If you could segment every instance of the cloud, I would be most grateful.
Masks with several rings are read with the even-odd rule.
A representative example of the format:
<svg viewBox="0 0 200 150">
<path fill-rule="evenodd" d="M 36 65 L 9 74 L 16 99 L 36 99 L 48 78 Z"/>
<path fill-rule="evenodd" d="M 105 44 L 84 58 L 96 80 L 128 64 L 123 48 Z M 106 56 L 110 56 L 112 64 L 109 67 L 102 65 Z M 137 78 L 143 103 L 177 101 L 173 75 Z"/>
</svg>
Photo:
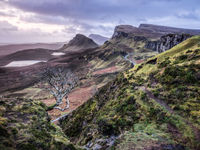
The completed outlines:
<svg viewBox="0 0 200 150">
<path fill-rule="evenodd" d="M 18 28 L 17 27 L 10 24 L 6 21 L 0 21 L 0 30 L 2 34 L 7 34 L 9 32 L 18 31 Z"/>
<path fill-rule="evenodd" d="M 49 35 L 58 37 L 61 36 L 60 38 L 56 38 L 55 40 L 63 40 L 72 38 L 77 33 L 82 33 L 87 35 L 91 33 L 97 33 L 106 36 L 111 36 L 116 25 L 121 24 L 129 24 L 137 26 L 141 23 L 147 23 L 173 26 L 177 27 L 198 28 L 200 20 L 199 12 L 200 8 L 198 0 L 125 0 L 36 0 L 0 0 L 0 21 L 7 21 L 11 25 L 15 26 L 18 30 L 17 33 L 23 33 L 23 36 L 30 36 L 41 35 L 43 41 L 46 35 L 46 41 L 50 41 L 54 40 Z"/>
</svg>

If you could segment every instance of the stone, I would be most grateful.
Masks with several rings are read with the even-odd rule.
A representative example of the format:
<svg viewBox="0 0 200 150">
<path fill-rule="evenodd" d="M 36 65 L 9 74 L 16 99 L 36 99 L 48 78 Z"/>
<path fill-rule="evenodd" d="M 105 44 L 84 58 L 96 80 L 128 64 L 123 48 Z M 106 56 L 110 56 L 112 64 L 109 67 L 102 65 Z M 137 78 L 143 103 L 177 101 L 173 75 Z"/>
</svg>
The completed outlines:
<svg viewBox="0 0 200 150">
<path fill-rule="evenodd" d="M 170 49 L 178 44 L 191 37 L 191 35 L 187 34 L 168 34 L 163 36 L 159 39 L 161 40 L 155 41 L 147 41 L 145 45 L 145 48 L 150 49 L 156 51 L 160 53 Z"/>
</svg>

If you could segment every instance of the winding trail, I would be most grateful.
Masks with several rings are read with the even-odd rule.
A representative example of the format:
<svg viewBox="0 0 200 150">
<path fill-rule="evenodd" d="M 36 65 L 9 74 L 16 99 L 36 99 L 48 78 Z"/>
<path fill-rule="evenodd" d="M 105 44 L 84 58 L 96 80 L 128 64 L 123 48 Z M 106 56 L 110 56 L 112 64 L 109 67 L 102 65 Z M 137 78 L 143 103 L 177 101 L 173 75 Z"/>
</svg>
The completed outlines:
<svg viewBox="0 0 200 150">
<path fill-rule="evenodd" d="M 129 59 L 129 56 L 133 54 L 132 53 L 128 53 L 128 54 L 124 56 L 124 59 L 128 61 L 134 66 L 136 64 L 133 60 Z"/>
<path fill-rule="evenodd" d="M 155 100 L 156 102 L 162 106 L 168 111 L 172 114 L 174 115 L 178 115 L 176 112 L 174 112 L 174 110 L 169 107 L 167 103 L 164 102 L 164 101 L 157 98 L 152 94 L 152 92 L 147 89 L 147 86 L 139 86 L 138 89 L 141 90 L 146 93 L 149 98 L 150 96 L 150 98 Z M 200 130 L 196 127 L 190 122 L 184 118 L 182 118 L 183 117 L 179 115 L 179 116 L 183 119 L 180 119 L 185 122 L 188 126 L 191 126 L 189 127 L 193 130 L 195 137 L 195 139 L 198 141 L 200 141 Z"/>
<path fill-rule="evenodd" d="M 139 89 L 146 93 L 148 96 L 149 97 L 152 99 L 153 99 L 167 110 L 171 113 L 174 113 L 174 111 L 163 101 L 155 97 L 151 92 L 151 91 L 148 90 L 146 86 L 141 86 L 137 88 Z"/>
<path fill-rule="evenodd" d="M 53 120 L 51 120 L 51 123 L 53 123 L 60 120 L 61 119 L 69 115 L 70 111 L 69 113 L 63 115 Z"/>
</svg>

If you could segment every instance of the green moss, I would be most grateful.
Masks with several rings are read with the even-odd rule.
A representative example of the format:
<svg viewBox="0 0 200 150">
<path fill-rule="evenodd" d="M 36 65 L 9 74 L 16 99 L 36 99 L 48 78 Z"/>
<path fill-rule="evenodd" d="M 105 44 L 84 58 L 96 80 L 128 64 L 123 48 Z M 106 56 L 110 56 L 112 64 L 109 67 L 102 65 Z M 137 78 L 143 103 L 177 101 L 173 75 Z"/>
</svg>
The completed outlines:
<svg viewBox="0 0 200 150">
<path fill-rule="evenodd" d="M 4 103 L 5 111 L 1 115 L 8 120 L 6 125 L 0 124 L 0 146 L 3 149 L 17 149 L 22 150 L 33 149 L 47 149 L 51 150 L 66 149 L 76 149 L 67 139 L 67 138 L 61 130 L 61 129 L 54 126 L 49 122 L 48 116 L 46 112 L 46 106 L 40 102 L 31 100 L 23 99 L 13 99 L 12 100 L 8 99 L 4 99 L 5 105 Z"/>
<path fill-rule="evenodd" d="M 119 144 L 116 145 L 116 149 L 120 149 L 127 150 L 132 148 L 133 147 L 137 149 L 144 149 L 156 146 L 167 144 L 174 144 L 170 137 L 170 136 L 167 132 L 166 134 L 167 127 L 165 126 L 160 127 L 158 126 L 154 123 L 148 124 L 139 123 L 134 125 L 134 131 L 127 131 L 118 141 Z"/>
</svg>

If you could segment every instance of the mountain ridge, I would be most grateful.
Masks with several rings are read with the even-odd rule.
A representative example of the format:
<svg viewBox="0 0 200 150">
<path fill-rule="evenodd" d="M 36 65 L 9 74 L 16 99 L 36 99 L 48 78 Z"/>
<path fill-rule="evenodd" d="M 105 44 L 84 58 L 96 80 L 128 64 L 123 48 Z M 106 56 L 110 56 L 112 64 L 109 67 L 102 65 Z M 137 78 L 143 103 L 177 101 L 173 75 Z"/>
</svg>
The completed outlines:
<svg viewBox="0 0 200 150">
<path fill-rule="evenodd" d="M 77 34 L 75 37 L 66 44 L 64 45 L 63 46 L 60 50 L 65 51 L 77 51 L 83 49 L 97 48 L 98 46 L 93 40 L 89 38 L 84 35 L 80 34 Z"/>
<path fill-rule="evenodd" d="M 148 38 L 155 38 L 155 39 L 159 38 L 164 35 L 169 34 L 177 34 L 177 33 L 181 34 L 185 33 L 184 34 L 198 35 L 200 34 L 200 30 L 196 29 L 189 29 L 179 28 L 164 26 L 149 24 L 140 24 L 139 27 L 135 27 L 131 25 L 119 25 L 115 27 L 115 30 L 113 35 L 112 38 L 119 37 L 121 34 L 127 37 L 130 34 L 132 34 L 136 36 L 144 36 Z"/>
</svg>

